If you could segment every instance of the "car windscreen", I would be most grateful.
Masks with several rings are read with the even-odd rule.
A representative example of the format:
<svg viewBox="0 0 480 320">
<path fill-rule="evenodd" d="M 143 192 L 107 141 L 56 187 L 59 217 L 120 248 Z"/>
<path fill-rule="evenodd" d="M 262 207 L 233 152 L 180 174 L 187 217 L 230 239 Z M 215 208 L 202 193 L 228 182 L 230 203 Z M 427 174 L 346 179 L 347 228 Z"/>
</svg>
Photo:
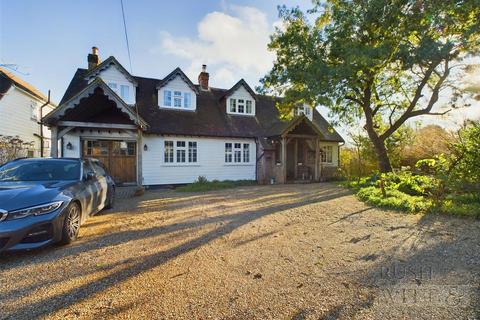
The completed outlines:
<svg viewBox="0 0 480 320">
<path fill-rule="evenodd" d="M 0 167 L 0 181 L 45 181 L 68 180 L 79 180 L 81 167 L 80 162 L 76 161 L 56 160 L 47 161 L 43 160 L 30 160 L 26 161 L 14 161 L 6 164 Z"/>
</svg>

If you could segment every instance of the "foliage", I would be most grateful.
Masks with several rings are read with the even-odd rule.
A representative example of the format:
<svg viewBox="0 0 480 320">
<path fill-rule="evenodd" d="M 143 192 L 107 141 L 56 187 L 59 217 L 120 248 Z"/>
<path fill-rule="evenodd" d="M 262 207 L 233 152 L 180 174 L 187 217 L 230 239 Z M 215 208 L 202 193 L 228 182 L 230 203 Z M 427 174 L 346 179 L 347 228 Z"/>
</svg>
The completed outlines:
<svg viewBox="0 0 480 320">
<path fill-rule="evenodd" d="M 383 197 L 381 190 L 373 186 L 361 188 L 357 194 L 359 198 L 369 204 L 389 209 L 405 211 L 409 213 L 416 213 L 428 210 L 431 205 L 430 201 L 420 196 L 413 196 L 394 189 L 390 189 L 386 191 L 387 197 Z"/>
<path fill-rule="evenodd" d="M 408 144 L 405 145 L 400 156 L 400 165 L 414 168 L 417 162 L 423 159 L 429 159 L 441 154 L 450 154 L 451 150 L 450 146 L 455 140 L 454 135 L 441 127 L 437 125 L 429 125 L 424 127 L 418 128 L 412 132 L 412 136 Z"/>
<path fill-rule="evenodd" d="M 26 142 L 21 139 L 17 136 L 14 137 L 10 136 L 6 136 L 0 135 L 0 165 L 11 160 L 18 158 L 27 156 L 28 152 L 33 146 L 33 142 Z"/>
<path fill-rule="evenodd" d="M 179 187 L 175 189 L 178 192 L 204 192 L 208 191 L 224 189 L 233 188 L 241 186 L 246 186 L 255 185 L 257 182 L 254 180 L 238 180 L 234 181 L 228 180 L 220 181 L 216 180 L 208 181 L 204 176 L 200 176 L 194 183 Z"/>
<path fill-rule="evenodd" d="M 477 20 L 480 13 L 480 0 L 457 1 L 419 0 L 371 0 L 349 1 L 328 0 L 314 2 L 314 7 L 306 13 L 297 8 L 280 7 L 279 13 L 284 25 L 276 30 L 268 47 L 277 53 L 273 68 L 262 80 L 264 91 L 273 91 L 286 97 L 280 107 L 287 114 L 296 104 L 305 102 L 314 105 L 325 105 L 339 120 L 349 124 L 358 119 L 364 121 L 367 134 L 373 145 L 382 172 L 392 171 L 386 141 L 409 119 L 426 114 L 443 114 L 449 110 L 435 110 L 441 90 L 448 88 L 451 93 L 450 108 L 468 105 L 465 99 L 471 95 L 458 87 L 454 77 L 461 77 L 463 72 L 460 68 L 468 56 L 480 52 L 480 25 Z"/>
</svg>

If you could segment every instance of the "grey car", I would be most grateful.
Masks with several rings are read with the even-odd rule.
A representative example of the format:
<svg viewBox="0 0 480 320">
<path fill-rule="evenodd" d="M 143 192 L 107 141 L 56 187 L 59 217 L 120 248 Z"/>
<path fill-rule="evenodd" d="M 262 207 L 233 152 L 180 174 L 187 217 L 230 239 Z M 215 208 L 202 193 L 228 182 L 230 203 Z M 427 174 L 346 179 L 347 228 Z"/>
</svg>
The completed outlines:
<svg viewBox="0 0 480 320">
<path fill-rule="evenodd" d="M 65 244 L 70 243 L 77 239 L 80 226 L 88 216 L 95 214 L 104 208 L 109 208 L 113 206 L 115 185 L 104 166 L 97 160 L 91 159 L 57 158 L 43 159 L 28 158 L 15 160 L 0 166 L 0 252 L 33 249 L 59 242 Z"/>
</svg>

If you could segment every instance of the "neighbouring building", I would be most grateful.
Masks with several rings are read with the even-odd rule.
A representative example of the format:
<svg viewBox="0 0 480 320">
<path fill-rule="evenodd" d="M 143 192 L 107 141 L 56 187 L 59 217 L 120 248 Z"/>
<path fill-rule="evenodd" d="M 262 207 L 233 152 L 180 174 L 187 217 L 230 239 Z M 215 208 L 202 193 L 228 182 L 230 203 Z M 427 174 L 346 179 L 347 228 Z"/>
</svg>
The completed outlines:
<svg viewBox="0 0 480 320">
<path fill-rule="evenodd" d="M 6 70 L 0 67 L 0 135 L 4 136 L 17 137 L 27 143 L 31 143 L 31 146 L 27 152 L 26 156 L 35 157 L 50 156 L 50 146 L 51 144 L 49 128 L 41 124 L 41 118 L 56 108 L 55 104 L 51 103 L 49 98 L 44 95 L 37 89 Z"/>
<path fill-rule="evenodd" d="M 335 173 L 339 163 L 339 148 L 344 140 L 319 113 L 316 109 L 306 105 L 299 106 L 291 120 L 282 120 L 276 106 L 280 98 L 256 94 L 245 81 L 241 80 L 227 90 L 209 87 L 209 75 L 204 64 L 195 85 L 178 67 L 162 79 L 156 79 L 133 76 L 112 56 L 101 62 L 98 53 L 98 49 L 94 47 L 88 57 L 88 69 L 77 69 L 58 107 L 43 120 L 51 127 L 53 140 L 60 143 L 52 143 L 52 156 L 75 157 L 94 157 L 103 161 L 116 181 L 123 184 L 156 185 L 192 183 L 201 175 L 210 180 L 226 180 L 255 179 L 262 183 L 285 183 L 291 181 L 318 181 Z"/>
</svg>

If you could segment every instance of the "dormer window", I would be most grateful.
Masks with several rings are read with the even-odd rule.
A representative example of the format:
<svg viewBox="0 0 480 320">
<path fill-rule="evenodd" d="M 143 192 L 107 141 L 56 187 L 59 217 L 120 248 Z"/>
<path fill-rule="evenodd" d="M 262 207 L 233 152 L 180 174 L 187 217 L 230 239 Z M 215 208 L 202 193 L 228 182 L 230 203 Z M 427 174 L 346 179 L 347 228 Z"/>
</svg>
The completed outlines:
<svg viewBox="0 0 480 320">
<path fill-rule="evenodd" d="M 192 101 L 191 94 L 192 93 L 173 90 L 175 91 L 169 90 L 164 90 L 163 92 L 164 96 L 163 107 L 168 107 L 181 109 L 184 108 L 189 109 L 193 106 L 191 106 Z"/>
<path fill-rule="evenodd" d="M 297 107 L 293 110 L 294 116 L 299 116 L 303 114 L 304 115 L 310 120 L 312 121 L 313 117 L 312 116 L 312 108 L 308 105 L 302 105 L 304 106 L 299 106 Z"/>
<path fill-rule="evenodd" d="M 130 98 L 130 89 L 128 85 L 120 85 L 114 82 L 109 82 L 108 85 L 114 92 L 122 98 L 125 102 L 130 103 L 131 103 Z"/>
<path fill-rule="evenodd" d="M 238 114 L 254 115 L 253 109 L 252 104 L 253 106 L 252 100 L 248 99 L 242 99 L 230 98 L 229 101 L 229 113 Z"/>
</svg>

